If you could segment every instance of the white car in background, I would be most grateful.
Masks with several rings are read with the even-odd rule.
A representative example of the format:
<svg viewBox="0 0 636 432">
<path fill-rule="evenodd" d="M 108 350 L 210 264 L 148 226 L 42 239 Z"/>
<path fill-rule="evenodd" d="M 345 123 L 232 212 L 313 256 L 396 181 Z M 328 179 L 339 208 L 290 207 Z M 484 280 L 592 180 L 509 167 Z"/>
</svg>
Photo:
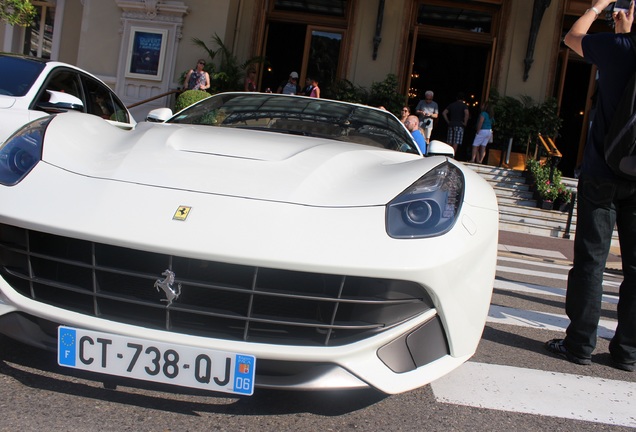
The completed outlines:
<svg viewBox="0 0 636 432">
<path fill-rule="evenodd" d="M 228 93 L 211 96 L 161 122 L 162 111 L 150 113 L 158 122 L 143 122 L 127 132 L 93 116 L 69 113 L 36 120 L 23 127 L 0 147 L 0 333 L 32 345 L 56 351 L 59 365 L 110 375 L 248 395 L 256 388 L 317 390 L 373 387 L 385 393 L 401 393 L 424 385 L 460 366 L 475 353 L 486 322 L 494 281 L 498 238 L 498 207 L 493 189 L 477 174 L 452 158 L 453 147 L 434 141 L 424 158 L 407 129 L 392 113 L 370 107 L 329 100 L 275 94 Z"/>
<path fill-rule="evenodd" d="M 72 110 L 97 115 L 123 128 L 133 128 L 136 122 L 124 105 L 110 88 L 100 80 L 87 72 L 68 64 L 15 54 L 0 53 L 0 143 L 7 139 L 10 134 L 29 121 L 51 114 Z"/>
</svg>

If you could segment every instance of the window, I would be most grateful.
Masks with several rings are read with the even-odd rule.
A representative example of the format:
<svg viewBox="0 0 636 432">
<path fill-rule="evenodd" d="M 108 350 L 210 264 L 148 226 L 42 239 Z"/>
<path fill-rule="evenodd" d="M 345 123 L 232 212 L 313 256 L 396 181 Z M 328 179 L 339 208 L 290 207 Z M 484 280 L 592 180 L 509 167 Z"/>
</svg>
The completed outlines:
<svg viewBox="0 0 636 432">
<path fill-rule="evenodd" d="M 55 5 L 51 3 L 43 1 L 33 1 L 36 11 L 36 16 L 32 25 L 25 29 L 25 36 L 23 50 L 23 54 L 49 59 L 51 58 L 55 10 Z"/>
<path fill-rule="evenodd" d="M 458 7 L 438 6 L 425 4 L 421 4 L 418 9 L 417 24 L 428 25 L 438 27 L 466 30 L 479 33 L 490 33 L 492 24 L 492 14 L 486 11 Z"/>
<path fill-rule="evenodd" d="M 24 96 L 30 89 L 44 68 L 45 63 L 41 61 L 30 59 L 26 60 L 8 55 L 4 55 L 0 57 L 0 95 L 17 96 Z"/>
<path fill-rule="evenodd" d="M 87 93 L 87 112 L 98 116 L 108 120 L 112 120 L 120 122 L 129 123 L 128 113 L 121 102 L 115 97 L 113 92 L 107 87 L 92 78 L 87 76 L 83 76 Z"/>
<path fill-rule="evenodd" d="M 278 11 L 299 12 L 340 17 L 344 17 L 347 9 L 347 0 L 276 0 L 274 3 L 274 10 Z"/>
</svg>

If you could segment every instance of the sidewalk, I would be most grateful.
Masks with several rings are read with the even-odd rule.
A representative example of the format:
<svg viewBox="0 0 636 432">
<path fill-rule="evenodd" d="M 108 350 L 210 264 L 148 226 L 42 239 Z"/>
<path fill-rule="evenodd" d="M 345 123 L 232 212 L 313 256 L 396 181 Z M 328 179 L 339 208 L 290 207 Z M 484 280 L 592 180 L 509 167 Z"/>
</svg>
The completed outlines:
<svg viewBox="0 0 636 432">
<path fill-rule="evenodd" d="M 520 255 L 531 256 L 543 259 L 550 259 L 556 261 L 565 261 L 571 263 L 573 259 L 573 240 L 553 237 L 537 236 L 535 235 L 499 230 L 499 248 L 500 252 Z M 622 266 L 619 249 L 616 247 L 612 247 L 609 254 L 606 267 L 608 271 L 617 272 L 622 272 Z M 523 248 L 534 249 L 534 251 L 525 251 Z"/>
</svg>

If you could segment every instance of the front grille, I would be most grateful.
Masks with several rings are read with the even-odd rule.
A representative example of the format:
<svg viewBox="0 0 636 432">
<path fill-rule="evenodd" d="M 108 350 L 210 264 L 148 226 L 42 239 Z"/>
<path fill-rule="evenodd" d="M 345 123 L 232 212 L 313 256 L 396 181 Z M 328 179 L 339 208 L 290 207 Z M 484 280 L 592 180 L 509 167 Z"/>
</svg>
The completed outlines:
<svg viewBox="0 0 636 432">
<path fill-rule="evenodd" d="M 125 248 L 44 233 L 0 224 L 0 275 L 20 294 L 36 301 L 83 314 L 142 327 L 215 338 L 288 345 L 327 346 L 342 345 L 370 337 L 432 308 L 432 302 L 421 285 L 407 281 L 302 272 L 207 261 Z M 166 277 L 162 273 L 169 268 L 176 275 L 172 288 L 180 287 L 180 296 L 169 305 L 165 293 L 153 285 Z"/>
</svg>

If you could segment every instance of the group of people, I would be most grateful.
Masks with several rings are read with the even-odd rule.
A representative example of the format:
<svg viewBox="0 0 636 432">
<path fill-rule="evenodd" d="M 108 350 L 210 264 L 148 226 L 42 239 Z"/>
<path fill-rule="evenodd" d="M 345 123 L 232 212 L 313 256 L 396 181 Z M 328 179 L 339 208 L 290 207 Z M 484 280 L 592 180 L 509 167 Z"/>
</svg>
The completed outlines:
<svg viewBox="0 0 636 432">
<path fill-rule="evenodd" d="M 426 149 L 430 140 L 435 120 L 439 117 L 439 106 L 433 99 L 434 95 L 433 91 L 427 90 L 424 99 L 420 100 L 415 109 L 415 113 L 411 114 L 409 106 L 403 106 L 401 113 L 401 120 L 412 134 L 420 149 Z M 451 145 L 456 153 L 463 141 L 465 129 L 470 116 L 468 107 L 464 101 L 464 93 L 458 93 L 455 102 L 451 103 L 441 114 L 448 125 L 447 143 Z M 493 117 L 488 102 L 483 102 L 481 112 L 476 124 L 476 135 L 473 142 L 471 163 L 482 163 L 485 156 L 487 143 L 492 142 L 493 135 L 492 131 Z M 426 154 L 425 150 L 421 153 Z"/>
<path fill-rule="evenodd" d="M 290 73 L 287 81 L 282 82 L 277 89 L 277 93 L 295 95 L 300 95 L 317 98 L 320 98 L 320 92 L 319 83 L 317 79 L 309 77 L 306 78 L 305 83 L 305 87 L 301 89 L 300 85 L 298 83 L 299 76 L 297 72 L 294 71 Z"/>
<path fill-rule="evenodd" d="M 277 93 L 296 95 L 302 95 L 315 98 L 320 98 L 320 89 L 318 80 L 315 78 L 307 77 L 305 86 L 302 90 L 298 82 L 299 76 L 297 72 L 292 71 L 287 80 L 282 82 L 277 89 Z M 210 88 L 210 77 L 208 72 L 204 70 L 206 63 L 204 59 L 199 59 L 195 67 L 187 72 L 184 81 L 184 86 L 186 90 L 206 90 Z M 248 68 L 244 82 L 244 91 L 249 92 L 257 92 L 257 87 L 256 69 L 252 68 Z M 271 93 L 270 88 L 265 91 Z"/>
</svg>

